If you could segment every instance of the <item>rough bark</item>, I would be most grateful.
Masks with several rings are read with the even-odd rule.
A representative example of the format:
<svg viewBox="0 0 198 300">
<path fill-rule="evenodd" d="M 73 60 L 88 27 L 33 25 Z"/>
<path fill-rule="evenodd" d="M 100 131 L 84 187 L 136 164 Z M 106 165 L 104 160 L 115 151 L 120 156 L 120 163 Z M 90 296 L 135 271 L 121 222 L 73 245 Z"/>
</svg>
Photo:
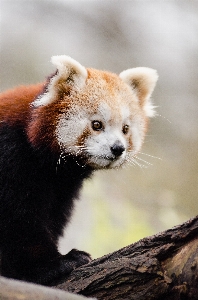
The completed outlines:
<svg viewBox="0 0 198 300">
<path fill-rule="evenodd" d="M 60 284 L 55 287 L 57 288 L 74 293 L 105 300 L 122 299 L 147 300 L 152 299 L 175 300 L 183 299 L 198 300 L 198 216 L 181 225 L 140 241 L 101 258 L 94 260 L 89 264 L 75 270 Z M 1 297 L 3 294 L 3 290 L 1 285 L 0 292 Z M 0 297 L 0 299 L 19 299 L 17 298 L 6 298 Z M 51 298 L 40 298 L 43 300 Z M 27 300 L 33 298 L 23 298 Z"/>
<path fill-rule="evenodd" d="M 69 277 L 61 284 L 56 287 L 62 289 L 75 293 L 79 293 L 89 297 L 95 297 L 98 299 L 112 300 L 117 299 L 132 299 L 137 300 L 161 299 L 168 300 L 187 299 L 198 300 L 198 216 L 179 226 L 175 227 L 164 232 L 144 239 L 138 242 L 113 253 L 93 261 L 89 264 L 73 271 Z"/>
</svg>

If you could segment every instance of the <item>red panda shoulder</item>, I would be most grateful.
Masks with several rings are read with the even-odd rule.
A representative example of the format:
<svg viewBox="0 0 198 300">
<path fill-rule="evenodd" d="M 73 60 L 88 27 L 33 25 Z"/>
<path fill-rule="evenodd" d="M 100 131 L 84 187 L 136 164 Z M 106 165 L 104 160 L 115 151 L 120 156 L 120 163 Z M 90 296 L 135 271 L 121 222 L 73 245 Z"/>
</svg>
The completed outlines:
<svg viewBox="0 0 198 300">
<path fill-rule="evenodd" d="M 0 96 L 0 117 L 1 123 L 5 123 L 12 126 L 17 125 L 24 125 L 27 121 L 29 113 L 30 103 L 35 99 L 37 95 L 41 93 L 44 88 L 44 83 L 38 83 L 40 84 L 25 86 L 20 86 L 7 91 L 1 93 Z"/>
</svg>

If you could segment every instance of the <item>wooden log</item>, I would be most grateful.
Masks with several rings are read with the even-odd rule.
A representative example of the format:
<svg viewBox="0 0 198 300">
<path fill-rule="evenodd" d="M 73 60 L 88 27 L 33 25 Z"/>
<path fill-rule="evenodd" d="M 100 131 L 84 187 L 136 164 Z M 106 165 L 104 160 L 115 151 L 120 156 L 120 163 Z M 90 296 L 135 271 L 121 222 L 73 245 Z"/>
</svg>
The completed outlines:
<svg viewBox="0 0 198 300">
<path fill-rule="evenodd" d="M 84 295 L 88 297 L 95 297 L 99 299 L 111 300 L 116 299 L 132 299 L 137 300 L 162 299 L 166 300 L 179 299 L 187 299 L 198 300 L 198 216 L 180 225 L 151 237 L 145 238 L 136 243 L 131 245 L 93 261 L 89 264 L 75 270 L 70 275 L 63 283 L 57 286 L 57 288 Z"/>
<path fill-rule="evenodd" d="M 88 264 L 74 270 L 68 277 L 63 279 L 55 288 L 70 292 L 76 294 L 80 294 L 89 297 L 95 297 L 98 299 L 112 300 L 119 299 L 125 300 L 129 299 L 136 300 L 148 300 L 152 299 L 175 300 L 183 299 L 194 300 L 198 300 L 198 216 L 193 219 L 173 228 L 153 236 L 145 238 L 133 244 L 95 260 Z M 7 280 L 7 290 L 1 285 L 3 277 L 0 280 L 0 299 L 18 299 L 20 298 L 5 297 L 5 294 L 13 284 L 13 280 Z M 31 289 L 33 296 L 38 295 L 38 286 L 34 285 L 33 290 Z M 28 295 L 22 292 L 20 296 L 24 299 L 35 299 L 33 298 L 24 298 Z M 28 293 L 28 289 L 29 284 L 23 283 L 27 288 L 25 292 Z M 34 298 L 37 299 L 52 299 L 50 298 Z M 54 299 L 63 299 L 58 297 Z M 48 289 L 54 291 L 53 289 Z"/>
</svg>

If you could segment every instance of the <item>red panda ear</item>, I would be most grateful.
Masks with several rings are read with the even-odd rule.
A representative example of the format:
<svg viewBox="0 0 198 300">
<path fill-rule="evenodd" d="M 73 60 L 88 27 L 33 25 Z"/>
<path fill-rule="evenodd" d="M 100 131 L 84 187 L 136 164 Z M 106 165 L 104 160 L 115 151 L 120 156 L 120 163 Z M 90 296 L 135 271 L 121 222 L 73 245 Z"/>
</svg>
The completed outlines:
<svg viewBox="0 0 198 300">
<path fill-rule="evenodd" d="M 119 77 L 126 83 L 131 87 L 134 93 L 137 97 L 139 101 L 140 105 L 144 110 L 147 116 L 150 117 L 154 116 L 155 112 L 154 107 L 151 102 L 150 98 L 153 91 L 155 87 L 158 77 L 157 71 L 150 68 L 140 67 L 136 68 L 130 69 L 124 71 L 120 73 Z"/>
<path fill-rule="evenodd" d="M 68 56 L 64 55 L 59 55 L 61 56 L 52 56 L 51 61 L 57 68 L 58 72 L 58 77 L 66 81 L 67 81 L 77 88 L 81 88 L 84 86 L 87 76 L 87 71 L 85 67 L 84 67 L 79 63 L 75 60 Z"/>
<path fill-rule="evenodd" d="M 51 78 L 49 83 L 47 87 L 47 91 L 42 95 L 41 95 L 33 102 L 33 106 L 37 107 L 40 106 L 47 105 L 56 101 L 58 94 L 60 91 L 60 89 L 64 89 L 65 82 L 67 86 L 71 86 L 73 88 L 71 89 L 79 90 L 84 87 L 88 74 L 86 68 L 84 67 L 79 63 L 70 57 L 65 55 L 61 55 L 59 56 L 54 56 L 51 58 L 51 62 L 57 67 L 57 73 Z"/>
</svg>

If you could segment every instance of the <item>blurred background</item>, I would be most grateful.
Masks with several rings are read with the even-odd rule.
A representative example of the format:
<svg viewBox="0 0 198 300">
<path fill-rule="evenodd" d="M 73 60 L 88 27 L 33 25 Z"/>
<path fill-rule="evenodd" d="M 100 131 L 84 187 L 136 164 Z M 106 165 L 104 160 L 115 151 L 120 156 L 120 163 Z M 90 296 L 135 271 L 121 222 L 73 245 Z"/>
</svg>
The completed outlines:
<svg viewBox="0 0 198 300">
<path fill-rule="evenodd" d="M 94 258 L 118 249 L 140 239 L 171 227 L 198 214 L 198 203 L 197 199 L 198 189 L 198 67 L 198 1 L 190 0 L 169 1 L 157 0 L 146 1 L 104 0 L 86 1 L 48 0 L 0 0 L 0 90 L 2 91 L 20 84 L 38 83 L 55 70 L 50 62 L 51 55 L 67 54 L 85 66 L 119 73 L 128 68 L 142 66 L 154 68 L 159 72 L 159 81 L 153 95 L 153 101 L 157 107 L 157 116 L 151 120 L 150 127 L 142 151 L 138 156 L 139 166 L 129 166 L 120 170 L 97 172 L 91 180 L 86 182 L 80 197 L 76 204 L 75 214 L 67 230 L 64 238 L 59 241 L 62 254 L 75 247 L 90 252 Z"/>
</svg>

